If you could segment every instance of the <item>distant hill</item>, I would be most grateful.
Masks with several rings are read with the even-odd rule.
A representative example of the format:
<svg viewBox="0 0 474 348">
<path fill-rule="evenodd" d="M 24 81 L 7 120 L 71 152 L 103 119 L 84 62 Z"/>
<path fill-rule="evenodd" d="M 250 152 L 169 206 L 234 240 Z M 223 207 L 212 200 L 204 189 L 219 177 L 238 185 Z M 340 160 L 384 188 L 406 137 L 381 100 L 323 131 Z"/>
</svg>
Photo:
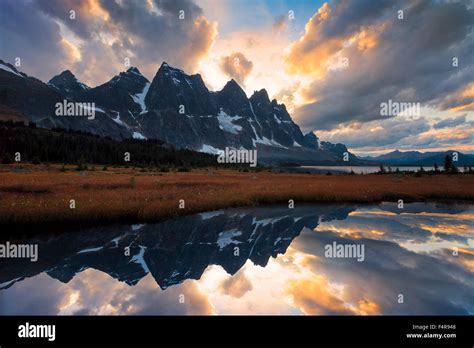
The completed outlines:
<svg viewBox="0 0 474 348">
<path fill-rule="evenodd" d="M 408 151 L 404 152 L 397 150 L 386 154 L 374 157 L 366 156 L 368 157 L 358 157 L 363 160 L 373 162 L 373 164 L 398 165 L 399 166 L 433 166 L 435 163 L 442 168 L 444 161 L 446 155 L 452 156 L 455 151 L 458 155 L 458 161 L 453 163 L 457 166 L 474 166 L 474 155 L 468 154 L 464 154 L 458 151 L 451 150 L 443 152 L 430 152 Z"/>
</svg>

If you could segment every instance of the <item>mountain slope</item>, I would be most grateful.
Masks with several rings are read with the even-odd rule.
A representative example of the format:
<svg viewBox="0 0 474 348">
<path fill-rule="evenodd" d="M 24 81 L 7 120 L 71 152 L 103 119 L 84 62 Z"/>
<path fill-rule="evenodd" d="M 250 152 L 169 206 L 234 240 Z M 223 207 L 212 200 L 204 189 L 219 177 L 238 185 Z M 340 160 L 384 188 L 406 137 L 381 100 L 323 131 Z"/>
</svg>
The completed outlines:
<svg viewBox="0 0 474 348">
<path fill-rule="evenodd" d="M 85 131 L 102 136 L 109 136 L 113 138 L 120 139 L 132 137 L 133 132 L 123 126 L 119 125 L 104 111 L 100 109 L 96 109 L 95 118 L 90 120 L 85 117 L 78 117 L 56 116 L 55 111 L 55 107 L 56 103 L 63 103 L 64 100 L 71 101 L 73 100 L 65 96 L 63 91 L 57 87 L 46 84 L 39 80 L 17 71 L 15 67 L 0 60 L 0 105 L 10 108 L 19 112 L 25 116 L 30 121 L 37 123 L 39 127 L 50 128 L 57 127 L 69 129 Z"/>
<path fill-rule="evenodd" d="M 19 72 L 12 66 L 0 61 L 0 104 L 22 113 L 43 128 L 60 127 L 88 132 L 117 139 L 134 137 L 163 140 L 179 148 L 185 148 L 212 153 L 217 153 L 228 147 L 239 149 L 257 149 L 259 163 L 270 164 L 294 163 L 307 164 L 348 164 L 343 159 L 343 154 L 348 151 L 344 145 L 319 142 L 317 148 L 301 131 L 298 125 L 294 123 L 284 105 L 270 99 L 265 89 L 257 91 L 249 98 L 235 80 L 229 81 L 222 90 L 215 92 L 209 91 L 200 75 L 188 75 L 183 71 L 163 62 L 151 83 L 133 66 L 100 86 L 90 88 L 76 79 L 74 75 L 68 70 L 54 77 L 46 84 Z M 89 120 L 85 117 L 59 117 L 55 115 L 55 103 L 65 101 L 95 103 L 95 119 Z M 349 159 L 353 165 L 360 160 L 351 155 Z"/>
</svg>

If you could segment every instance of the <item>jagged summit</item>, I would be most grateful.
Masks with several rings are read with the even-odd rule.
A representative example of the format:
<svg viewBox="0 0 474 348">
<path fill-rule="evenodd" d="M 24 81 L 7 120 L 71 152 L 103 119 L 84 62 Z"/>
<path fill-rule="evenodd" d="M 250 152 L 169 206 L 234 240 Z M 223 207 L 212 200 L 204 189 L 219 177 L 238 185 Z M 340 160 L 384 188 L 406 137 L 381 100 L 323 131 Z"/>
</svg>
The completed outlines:
<svg viewBox="0 0 474 348">
<path fill-rule="evenodd" d="M 49 85 L 30 77 L 23 79 L 23 75 L 7 65 L 0 65 L 0 87 L 0 93 L 16 95 L 6 104 L 28 116 L 41 127 L 60 127 L 88 131 L 99 135 L 121 139 L 134 137 L 140 139 L 159 139 L 180 148 L 186 148 L 215 154 L 227 147 L 239 149 L 258 149 L 260 163 L 299 163 L 303 164 L 342 163 L 341 154 L 347 150 L 344 145 L 319 142 L 315 135 L 305 137 L 297 124 L 293 121 L 284 104 L 278 104 L 276 99 L 270 99 L 266 89 L 257 90 L 249 99 L 239 83 L 232 79 L 219 91 L 209 91 L 200 74 L 188 75 L 182 70 L 163 62 L 151 82 L 142 75 L 137 67 L 130 67 L 100 86 L 90 88 L 79 82 L 71 71 L 67 70 L 52 78 Z M 54 113 L 54 105 L 65 98 L 78 102 L 93 102 L 96 107 L 96 116 L 94 120 L 79 118 L 57 118 Z M 24 104 L 23 100 L 32 100 Z"/>
<path fill-rule="evenodd" d="M 161 67 L 180 71 L 184 73 L 184 71 L 183 70 L 173 66 L 164 61 L 164 63 L 163 61 L 160 67 L 161 69 Z"/>
<path fill-rule="evenodd" d="M 254 101 L 255 103 L 259 103 L 270 104 L 270 100 L 268 94 L 268 92 L 264 88 L 262 89 L 254 92 L 252 96 L 251 95 L 250 100 Z"/>
<path fill-rule="evenodd" d="M 233 79 L 231 79 L 231 80 L 227 82 L 220 92 L 221 93 L 229 93 L 233 95 L 234 96 L 247 98 L 246 94 L 245 92 L 237 82 Z"/>
<path fill-rule="evenodd" d="M 68 98 L 74 99 L 80 96 L 84 92 L 90 89 L 90 87 L 77 80 L 74 74 L 70 70 L 66 70 L 59 74 L 55 76 L 49 80 L 48 84 L 55 88 L 64 96 Z"/>
<path fill-rule="evenodd" d="M 77 79 L 73 73 L 69 70 L 66 70 L 55 76 L 50 79 L 48 83 L 52 84 L 53 85 L 58 86 L 67 82 L 75 82 L 78 80 Z"/>
<path fill-rule="evenodd" d="M 52 78 L 53 79 L 59 77 L 70 79 L 76 79 L 75 75 L 69 70 L 64 70 L 62 73 Z"/>
<path fill-rule="evenodd" d="M 138 68 L 134 67 L 130 67 L 126 72 L 128 73 L 132 73 L 140 75 L 142 75 Z"/>
<path fill-rule="evenodd" d="M 120 72 L 120 73 L 112 78 L 109 82 L 115 83 L 129 81 L 139 81 L 140 83 L 144 81 L 149 81 L 139 72 L 138 68 L 132 67 L 128 69 L 128 70 Z"/>
</svg>

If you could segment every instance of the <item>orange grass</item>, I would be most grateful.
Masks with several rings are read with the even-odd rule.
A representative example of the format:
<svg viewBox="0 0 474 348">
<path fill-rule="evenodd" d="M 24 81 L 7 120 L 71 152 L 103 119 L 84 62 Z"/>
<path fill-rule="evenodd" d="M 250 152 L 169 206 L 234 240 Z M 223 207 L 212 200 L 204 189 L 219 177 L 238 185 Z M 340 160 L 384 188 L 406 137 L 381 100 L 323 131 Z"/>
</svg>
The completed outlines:
<svg viewBox="0 0 474 348">
<path fill-rule="evenodd" d="M 235 171 L 206 169 L 185 173 L 140 172 L 129 168 L 112 168 L 107 171 L 102 170 L 79 172 L 70 169 L 66 172 L 60 172 L 59 167 L 29 166 L 34 169 L 29 173 L 12 173 L 11 167 L 1 166 L 0 171 L 0 224 L 25 224 L 67 222 L 89 223 L 122 221 L 135 222 L 155 221 L 161 218 L 228 207 L 283 202 L 293 199 L 296 205 L 300 202 L 376 202 L 401 199 L 413 201 L 436 200 L 451 200 L 474 201 L 474 175 L 443 175 L 416 177 L 412 175 L 335 175 L 279 174 L 267 172 L 251 173 L 240 173 Z M 185 209 L 178 209 L 180 199 L 185 199 Z M 76 209 L 70 209 L 69 203 L 71 199 L 75 199 Z"/>
</svg>

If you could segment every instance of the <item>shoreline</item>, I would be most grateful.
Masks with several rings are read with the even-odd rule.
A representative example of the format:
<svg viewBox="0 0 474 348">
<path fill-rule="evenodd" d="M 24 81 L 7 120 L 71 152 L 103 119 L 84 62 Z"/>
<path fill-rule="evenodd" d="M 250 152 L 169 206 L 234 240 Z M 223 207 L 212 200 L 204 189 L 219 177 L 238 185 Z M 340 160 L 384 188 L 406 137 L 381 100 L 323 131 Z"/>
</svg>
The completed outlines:
<svg viewBox="0 0 474 348">
<path fill-rule="evenodd" d="M 57 234 L 72 233 L 79 231 L 90 230 L 105 227 L 115 226 L 146 224 L 154 224 L 163 222 L 167 220 L 209 212 L 221 210 L 257 207 L 276 207 L 286 205 L 285 202 L 273 202 L 271 203 L 258 203 L 247 205 L 240 205 L 220 207 L 210 210 L 192 210 L 180 211 L 174 214 L 168 215 L 158 216 L 149 220 L 130 220 L 129 217 L 118 218 L 113 220 L 67 221 L 49 221 L 26 223 L 0 223 L 0 227 L 4 230 L 11 230 L 4 234 L 0 234 L 0 241 L 9 240 L 26 236 L 32 236 L 45 237 Z M 304 201 L 296 202 L 298 206 L 311 205 L 337 204 L 344 205 L 371 206 L 386 203 L 397 203 L 392 201 L 384 200 L 382 201 L 366 202 L 340 201 L 342 202 L 322 201 Z M 435 200 L 431 199 L 429 200 L 405 200 L 403 204 L 418 203 L 433 203 L 443 205 L 450 207 L 459 206 L 474 206 L 474 200 Z"/>
<path fill-rule="evenodd" d="M 61 173 L 56 166 L 37 166 L 27 173 L 5 171 L 5 165 L 0 172 L 0 225 L 18 228 L 22 226 L 71 225 L 90 226 L 119 223 L 151 223 L 174 217 L 234 207 L 244 207 L 269 204 L 287 204 L 291 198 L 295 204 L 306 203 L 365 204 L 387 202 L 396 202 L 401 198 L 405 203 L 430 201 L 444 203 L 474 204 L 474 175 L 469 174 L 447 175 L 426 175 L 419 177 L 408 174 L 327 175 L 260 172 L 239 172 L 234 170 L 210 169 L 201 169 L 183 173 L 142 172 L 132 168 L 112 168 L 107 171 L 100 170 L 81 172 L 70 170 Z M 74 209 L 69 203 L 74 199 Z"/>
</svg>

